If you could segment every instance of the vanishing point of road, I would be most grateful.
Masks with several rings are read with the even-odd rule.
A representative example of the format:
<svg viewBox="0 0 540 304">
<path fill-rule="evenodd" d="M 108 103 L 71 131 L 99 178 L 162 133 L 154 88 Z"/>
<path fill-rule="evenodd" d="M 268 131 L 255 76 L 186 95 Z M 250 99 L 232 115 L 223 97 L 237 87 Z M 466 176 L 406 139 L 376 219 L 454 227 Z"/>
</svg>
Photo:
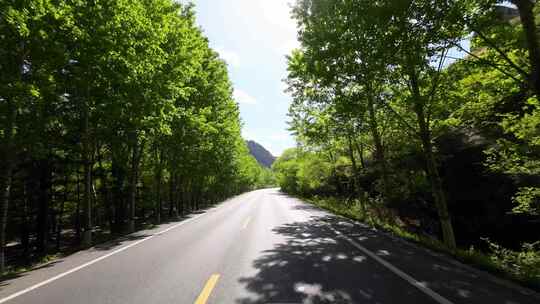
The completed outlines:
<svg viewBox="0 0 540 304">
<path fill-rule="evenodd" d="M 0 303 L 21 304 L 102 304 L 144 304 L 155 303 L 204 304 L 329 303 L 400 303 L 405 304 L 494 303 L 513 304 L 540 303 L 538 294 L 457 263 L 446 257 L 431 252 L 358 223 L 335 216 L 281 193 L 276 189 L 266 189 L 240 195 L 180 222 L 165 224 L 150 230 L 141 231 L 121 239 L 82 251 L 0 283 Z"/>
</svg>

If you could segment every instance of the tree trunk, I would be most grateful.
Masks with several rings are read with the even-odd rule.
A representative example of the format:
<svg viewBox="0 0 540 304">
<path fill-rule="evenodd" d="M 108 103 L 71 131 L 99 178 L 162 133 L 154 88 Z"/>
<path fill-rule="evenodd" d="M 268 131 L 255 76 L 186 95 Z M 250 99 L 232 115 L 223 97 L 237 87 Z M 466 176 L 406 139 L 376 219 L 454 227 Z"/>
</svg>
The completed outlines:
<svg viewBox="0 0 540 304">
<path fill-rule="evenodd" d="M 360 204 L 364 216 L 367 215 L 366 210 L 365 202 L 364 201 L 360 196 L 360 192 L 361 192 L 359 187 L 358 168 L 355 156 L 354 155 L 354 150 L 353 146 L 352 137 L 350 133 L 347 135 L 348 139 L 348 147 L 349 155 L 351 160 L 353 171 L 353 190 L 354 196 L 360 200 Z"/>
<path fill-rule="evenodd" d="M 433 146 L 431 140 L 431 135 L 429 123 L 424 112 L 425 110 L 425 103 L 420 93 L 416 72 L 413 71 L 410 75 L 411 85 L 414 101 L 414 111 L 417 117 L 418 125 L 420 130 L 419 134 L 423 150 L 426 163 L 426 172 L 430 181 L 432 192 L 434 197 L 443 236 L 443 240 L 445 244 L 449 249 L 453 250 L 456 248 L 456 244 L 454 232 L 449 211 L 448 210 L 446 198 L 440 176 L 437 167 L 433 151 Z"/>
<path fill-rule="evenodd" d="M 129 188 L 129 195 L 128 193 L 129 201 L 129 215 L 128 232 L 131 233 L 135 231 L 136 206 L 137 190 L 138 179 L 139 171 L 139 167 L 141 159 L 143 144 L 138 142 L 136 132 L 132 136 L 133 147 L 132 149 L 131 170 Z"/>
<path fill-rule="evenodd" d="M 355 146 L 358 153 L 359 154 L 360 162 L 362 169 L 365 169 L 366 167 L 364 157 L 364 148 L 362 143 L 359 144 L 359 143 L 355 141 Z"/>
<path fill-rule="evenodd" d="M 186 189 L 185 182 L 183 183 L 179 181 L 178 180 L 178 184 L 180 189 L 178 195 L 178 207 L 179 213 L 182 217 L 186 212 L 187 214 L 185 205 L 188 200 L 187 196 L 186 195 Z"/>
<path fill-rule="evenodd" d="M 540 47 L 538 39 L 537 29 L 535 20 L 534 7 L 536 1 L 526 0 L 513 0 L 512 2 L 516 5 L 519 11 L 521 22 L 523 26 L 529 57 L 529 61 L 531 65 L 530 82 L 537 96 L 540 96 Z"/>
<path fill-rule="evenodd" d="M 91 151 L 89 128 L 89 108 L 88 99 L 85 99 L 83 107 L 83 123 L 82 152 L 83 174 L 84 185 L 83 206 L 83 233 L 81 245 L 84 247 L 90 247 L 92 243 L 92 176 L 91 178 L 92 170 L 91 158 L 90 155 Z"/>
<path fill-rule="evenodd" d="M 378 129 L 378 125 L 376 115 L 374 104 L 372 96 L 368 96 L 368 106 L 369 118 L 370 132 L 371 132 L 375 147 L 375 157 L 377 161 L 382 178 L 384 195 L 388 197 L 390 195 L 388 174 L 387 164 L 386 164 L 384 147 L 382 143 L 381 136 Z"/>
<path fill-rule="evenodd" d="M 155 155 L 158 159 L 158 161 L 155 175 L 156 181 L 156 207 L 155 214 L 156 224 L 161 224 L 162 199 L 161 193 L 162 189 L 162 185 L 163 165 L 163 152 L 161 151 L 156 151 Z M 155 149 L 158 150 L 158 148 Z"/>
<path fill-rule="evenodd" d="M 60 251 L 61 247 L 61 239 L 63 226 L 63 222 L 62 218 L 64 213 L 65 205 L 66 200 L 67 202 L 68 196 L 68 181 L 69 183 L 68 177 L 69 175 L 66 168 L 65 170 L 64 187 L 62 203 L 61 204 L 59 212 L 57 214 L 57 220 L 56 241 L 56 251 Z"/>
<path fill-rule="evenodd" d="M 23 255 L 25 259 L 25 263 L 30 264 L 30 231 L 29 208 L 29 198 L 28 189 L 30 189 L 28 179 L 23 181 L 23 210 L 21 230 L 21 244 L 23 248 Z"/>
<path fill-rule="evenodd" d="M 109 181 L 107 179 L 107 174 L 103 164 L 102 146 L 101 148 L 96 148 L 98 167 L 99 167 L 100 175 L 101 186 L 100 191 L 102 198 L 102 202 L 106 207 L 105 211 L 105 215 L 107 219 L 108 226 L 111 232 L 115 229 L 113 228 L 114 224 L 114 217 L 113 204 L 109 203 L 110 199 L 110 191 L 108 185 Z"/>
<path fill-rule="evenodd" d="M 87 247 L 91 246 L 92 242 L 92 194 L 91 166 L 88 160 L 85 160 L 84 163 L 84 183 L 83 208 L 83 225 L 82 246 Z"/>
<path fill-rule="evenodd" d="M 0 151 L 1 155 L 0 164 L 0 274 L 5 273 L 5 254 L 6 232 L 8 210 L 10 198 L 12 182 L 12 175 L 14 167 L 14 160 L 15 162 L 13 142 L 15 129 L 16 112 L 13 104 L 8 98 L 7 103 L 7 120 L 4 132 L 4 140 Z"/>
<path fill-rule="evenodd" d="M 47 250 L 47 245 L 49 233 L 49 224 L 50 200 L 51 176 L 51 170 L 49 161 L 47 159 L 41 160 L 37 163 L 38 168 L 37 169 L 39 179 L 38 196 L 38 206 L 37 225 L 36 229 L 37 235 L 37 252 L 42 255 L 46 254 Z"/>
<path fill-rule="evenodd" d="M 75 227 L 76 243 L 80 245 L 81 239 L 81 233 L 82 229 L 80 212 L 81 198 L 80 179 L 80 175 L 79 168 L 77 168 L 77 187 L 76 185 L 77 197 L 76 209 L 75 218 Z"/>
<path fill-rule="evenodd" d="M 125 213 L 123 191 L 124 188 L 125 172 L 123 165 L 117 155 L 118 151 L 113 151 L 113 157 L 111 167 L 112 179 L 113 177 L 112 195 L 114 210 L 114 220 L 113 233 L 121 233 L 124 225 Z"/>
<path fill-rule="evenodd" d="M 176 181 L 174 172 L 171 169 L 171 173 L 169 181 L 169 201 L 168 216 L 170 220 L 173 216 L 175 204 L 175 189 Z"/>
<path fill-rule="evenodd" d="M 136 184 L 137 182 L 136 171 L 137 147 L 136 143 L 132 149 L 131 169 L 129 182 L 128 199 L 129 210 L 128 229 L 128 233 L 131 233 L 135 231 L 135 216 L 136 194 Z"/>
<path fill-rule="evenodd" d="M 194 195 L 192 197 L 192 207 L 193 211 L 195 211 L 199 210 L 199 203 L 201 200 L 202 199 L 201 194 L 201 189 L 200 182 L 199 184 L 191 188 Z"/>
<path fill-rule="evenodd" d="M 186 202 L 187 207 L 188 211 L 189 212 L 191 213 L 195 211 L 194 204 L 193 205 L 195 193 L 194 190 L 191 180 L 187 182 L 187 187 L 185 190 L 188 196 Z"/>
<path fill-rule="evenodd" d="M 6 236 L 7 216 L 10 196 L 12 168 L 8 168 L 11 166 L 7 164 L 3 165 L 2 172 L 0 172 L 0 189 L 1 193 L 0 204 L 0 274 L 5 273 L 5 250 Z"/>
<path fill-rule="evenodd" d="M 183 195 L 183 190 L 182 184 L 180 178 L 177 176 L 175 188 L 175 198 L 174 202 L 175 210 L 174 214 L 175 218 L 179 218 L 185 214 L 184 202 L 185 202 Z"/>
</svg>

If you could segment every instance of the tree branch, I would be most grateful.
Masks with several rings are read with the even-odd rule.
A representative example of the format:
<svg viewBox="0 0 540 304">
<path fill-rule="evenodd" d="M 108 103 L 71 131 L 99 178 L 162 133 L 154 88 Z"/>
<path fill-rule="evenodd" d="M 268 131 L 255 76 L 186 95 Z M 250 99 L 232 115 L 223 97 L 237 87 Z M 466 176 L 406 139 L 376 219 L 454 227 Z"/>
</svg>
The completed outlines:
<svg viewBox="0 0 540 304">
<path fill-rule="evenodd" d="M 390 105 L 382 100 L 381 99 L 381 104 L 387 108 L 391 113 L 395 115 L 398 119 L 406 128 L 405 127 L 405 132 L 410 135 L 417 135 L 417 130 L 408 123 L 402 115 L 401 115 Z"/>
<path fill-rule="evenodd" d="M 453 44 L 468 55 L 474 58 L 478 61 L 494 68 L 508 77 L 512 79 L 518 83 L 524 82 L 520 80 L 503 69 L 498 65 L 497 64 L 485 59 L 480 57 L 473 53 L 467 50 L 460 45 L 456 43 Z"/>
<path fill-rule="evenodd" d="M 447 57 L 446 56 L 448 53 L 448 47 L 445 47 L 442 52 L 439 63 L 437 69 L 434 81 L 428 97 L 429 99 L 427 105 L 428 109 L 427 110 L 427 117 L 426 117 L 428 125 L 429 125 L 431 118 L 431 105 L 436 91 L 439 86 L 440 72 L 441 74 L 442 68 Z"/>
<path fill-rule="evenodd" d="M 493 42 L 481 32 L 473 28 L 471 28 L 474 32 L 492 48 L 513 68 L 519 73 L 522 74 L 525 78 L 529 78 L 529 73 L 528 73 L 522 69 L 508 57 L 506 53 L 502 50 Z"/>
</svg>

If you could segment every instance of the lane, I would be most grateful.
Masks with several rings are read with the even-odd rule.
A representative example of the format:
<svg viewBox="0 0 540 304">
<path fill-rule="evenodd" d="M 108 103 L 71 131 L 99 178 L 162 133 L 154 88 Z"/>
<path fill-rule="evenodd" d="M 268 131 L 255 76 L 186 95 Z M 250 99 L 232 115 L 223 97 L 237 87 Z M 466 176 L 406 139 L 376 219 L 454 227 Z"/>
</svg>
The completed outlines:
<svg viewBox="0 0 540 304">
<path fill-rule="evenodd" d="M 323 249 L 309 245 L 313 240 L 313 236 L 329 238 L 341 243 L 344 241 L 350 245 L 341 253 L 337 249 L 338 257 L 348 260 L 347 266 L 352 267 L 351 261 L 359 260 L 359 256 L 353 253 L 361 254 L 360 259 L 370 264 L 391 265 L 380 271 L 378 269 L 356 268 L 351 274 L 350 268 L 341 274 L 355 282 L 354 286 L 347 285 L 345 281 L 335 285 L 333 281 L 324 280 L 320 274 L 316 279 L 317 295 L 311 303 L 325 303 L 324 290 L 341 290 L 352 299 L 343 301 L 345 303 L 429 303 L 421 299 L 411 300 L 413 295 L 405 295 L 411 289 L 422 289 L 427 288 L 430 300 L 440 303 L 503 303 L 507 304 L 526 303 L 540 303 L 539 294 L 470 268 L 440 254 L 436 254 L 395 237 L 374 230 L 366 226 L 328 213 L 298 200 L 274 192 L 274 194 L 283 198 L 289 208 L 302 211 L 309 218 L 306 222 L 298 221 L 291 225 L 298 231 L 299 227 L 303 234 L 291 233 L 292 238 L 300 242 L 303 237 L 308 245 L 302 244 L 297 250 L 305 254 L 314 251 L 317 255 L 313 262 L 305 267 L 310 270 L 321 264 L 319 250 L 326 253 L 322 258 L 323 262 L 328 260 L 328 254 L 336 250 L 327 246 Z M 397 279 L 409 283 L 403 287 L 392 289 Z M 326 274 L 330 273 L 337 265 L 326 265 Z M 290 225 L 276 229 L 290 233 L 285 228 Z M 353 296 L 358 292 L 365 298 Z M 385 277 L 390 271 L 393 277 Z M 382 276 L 384 280 L 377 280 Z M 298 280 L 291 280 L 292 284 Z M 327 234 L 329 228 L 332 232 Z M 372 277 L 366 281 L 366 277 Z M 363 251 L 368 250 L 369 254 Z"/>
<path fill-rule="evenodd" d="M 240 243 L 244 244 L 235 266 L 223 269 L 223 279 L 214 292 L 213 303 L 263 304 L 268 303 L 438 303 L 427 296 L 377 263 L 371 261 L 348 243 L 340 238 L 322 221 L 318 219 L 320 215 L 316 211 L 306 209 L 307 205 L 283 195 L 276 190 L 263 190 L 257 202 L 258 207 L 253 215 L 249 230 L 242 234 Z"/>
<path fill-rule="evenodd" d="M 186 224 L 163 234 L 157 233 L 155 237 L 83 269 L 7 302 L 10 303 L 193 303 L 207 280 L 216 270 L 232 244 L 232 237 L 240 228 L 241 220 L 248 215 L 254 198 L 253 194 L 247 194 L 232 200 Z"/>
<path fill-rule="evenodd" d="M 130 247 L 8 301 L 6 303 L 188 303 L 226 303 L 247 304 L 280 303 L 448 303 L 538 303 L 537 294 L 524 294 L 441 257 L 351 221 L 334 216 L 281 193 L 274 189 L 250 192 L 232 199 L 176 227 L 172 224 L 133 235 L 125 241 L 80 253 L 48 268 L 38 270 L 0 285 L 0 299 L 35 284 L 128 246 Z M 400 276 L 395 269 L 405 274 Z"/>
</svg>

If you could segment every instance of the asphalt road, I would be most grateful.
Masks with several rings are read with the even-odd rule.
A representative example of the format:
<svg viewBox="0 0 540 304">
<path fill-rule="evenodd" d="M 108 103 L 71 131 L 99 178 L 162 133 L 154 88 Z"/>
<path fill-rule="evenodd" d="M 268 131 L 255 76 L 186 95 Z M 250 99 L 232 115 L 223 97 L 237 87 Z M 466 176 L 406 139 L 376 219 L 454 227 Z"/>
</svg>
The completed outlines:
<svg viewBox="0 0 540 304">
<path fill-rule="evenodd" d="M 332 215 L 285 195 L 274 189 L 246 193 L 181 222 L 163 225 L 155 229 L 139 232 L 123 239 L 80 252 L 0 284 L 0 303 L 26 304 L 95 303 L 147 304 L 152 303 L 220 303 L 254 304 L 273 303 L 446 303 L 540 303 L 538 295 L 515 287 L 508 283 L 478 272 L 400 240 L 353 222 Z"/>
</svg>

